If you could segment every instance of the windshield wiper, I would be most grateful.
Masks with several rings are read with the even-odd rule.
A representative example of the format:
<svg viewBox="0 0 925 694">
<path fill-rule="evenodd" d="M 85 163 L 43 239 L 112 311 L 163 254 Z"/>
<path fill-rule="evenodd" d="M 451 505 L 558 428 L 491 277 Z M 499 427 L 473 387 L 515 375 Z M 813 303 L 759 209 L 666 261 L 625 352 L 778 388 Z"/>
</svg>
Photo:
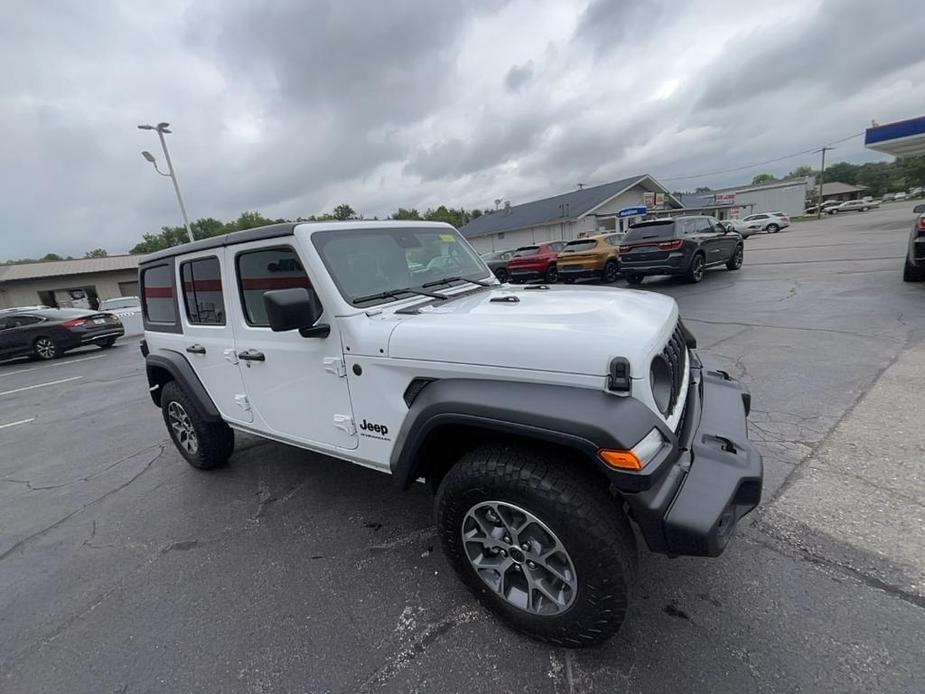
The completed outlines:
<svg viewBox="0 0 925 694">
<path fill-rule="evenodd" d="M 448 297 L 437 293 L 424 291 L 420 289 L 406 288 L 396 289 L 363 296 L 352 299 L 351 304 L 357 304 L 379 299 L 396 298 L 403 294 L 412 294 L 424 296 L 432 298 L 446 300 Z"/>
<path fill-rule="evenodd" d="M 463 281 L 487 287 L 489 286 L 493 286 L 493 282 L 489 280 L 483 280 L 471 279 L 460 276 L 454 276 L 422 284 L 422 288 L 426 288 L 434 286 L 445 285 L 449 284 L 453 282 Z"/>
</svg>

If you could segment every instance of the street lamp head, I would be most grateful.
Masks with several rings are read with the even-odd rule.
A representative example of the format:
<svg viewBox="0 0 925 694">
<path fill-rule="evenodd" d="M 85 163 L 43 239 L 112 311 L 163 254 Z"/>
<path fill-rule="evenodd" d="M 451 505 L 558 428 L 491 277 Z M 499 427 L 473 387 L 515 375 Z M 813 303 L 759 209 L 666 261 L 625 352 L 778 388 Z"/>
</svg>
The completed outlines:
<svg viewBox="0 0 925 694">
<path fill-rule="evenodd" d="M 151 125 L 143 124 L 139 124 L 141 125 L 137 125 L 138 129 L 147 130 L 155 130 L 155 127 Z"/>
<path fill-rule="evenodd" d="M 170 124 L 166 122 L 159 122 L 156 129 L 160 132 L 169 133 L 171 132 L 168 128 Z"/>
<path fill-rule="evenodd" d="M 142 155 L 148 162 L 153 163 L 151 164 L 156 163 L 155 157 L 148 151 L 144 151 L 143 150 Z"/>
</svg>

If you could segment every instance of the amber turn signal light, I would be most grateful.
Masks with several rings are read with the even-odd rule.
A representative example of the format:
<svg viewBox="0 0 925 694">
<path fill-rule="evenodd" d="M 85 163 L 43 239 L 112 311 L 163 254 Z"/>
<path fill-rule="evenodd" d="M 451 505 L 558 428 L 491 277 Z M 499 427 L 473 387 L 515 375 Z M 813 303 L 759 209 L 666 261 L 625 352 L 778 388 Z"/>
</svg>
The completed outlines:
<svg viewBox="0 0 925 694">
<path fill-rule="evenodd" d="M 603 449 L 598 452 L 598 455 L 603 462 L 614 469 L 637 471 L 642 470 L 642 465 L 640 461 L 632 451 L 614 450 Z"/>
</svg>

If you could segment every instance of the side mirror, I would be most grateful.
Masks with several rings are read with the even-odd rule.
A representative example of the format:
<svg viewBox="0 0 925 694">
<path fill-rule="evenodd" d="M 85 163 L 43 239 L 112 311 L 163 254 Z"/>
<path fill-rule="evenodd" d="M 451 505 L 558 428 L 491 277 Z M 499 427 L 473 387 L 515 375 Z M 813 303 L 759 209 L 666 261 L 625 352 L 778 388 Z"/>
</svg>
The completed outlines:
<svg viewBox="0 0 925 694">
<path fill-rule="evenodd" d="M 273 332 L 283 332 L 297 330 L 304 337 L 326 337 L 330 332 L 330 326 L 326 324 L 314 325 L 322 314 L 323 310 L 315 292 L 311 289 L 300 287 L 267 291 L 262 295 L 270 327 Z"/>
<path fill-rule="evenodd" d="M 923 205 L 918 205 L 913 208 L 913 212 L 916 214 L 921 214 L 925 213 L 925 204 L 921 204 Z"/>
</svg>

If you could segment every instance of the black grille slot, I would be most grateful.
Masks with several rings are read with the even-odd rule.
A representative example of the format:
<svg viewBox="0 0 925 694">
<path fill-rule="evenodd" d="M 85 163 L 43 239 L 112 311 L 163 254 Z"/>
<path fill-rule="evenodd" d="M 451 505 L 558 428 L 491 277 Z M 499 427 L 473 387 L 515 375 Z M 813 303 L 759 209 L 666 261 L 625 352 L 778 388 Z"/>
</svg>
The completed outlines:
<svg viewBox="0 0 925 694">
<path fill-rule="evenodd" d="M 665 414 L 667 415 L 673 412 L 681 391 L 685 370 L 687 366 L 687 355 L 685 334 L 679 321 L 663 350 L 662 357 L 669 366 L 671 377 L 671 392 L 669 402 Z"/>
</svg>

